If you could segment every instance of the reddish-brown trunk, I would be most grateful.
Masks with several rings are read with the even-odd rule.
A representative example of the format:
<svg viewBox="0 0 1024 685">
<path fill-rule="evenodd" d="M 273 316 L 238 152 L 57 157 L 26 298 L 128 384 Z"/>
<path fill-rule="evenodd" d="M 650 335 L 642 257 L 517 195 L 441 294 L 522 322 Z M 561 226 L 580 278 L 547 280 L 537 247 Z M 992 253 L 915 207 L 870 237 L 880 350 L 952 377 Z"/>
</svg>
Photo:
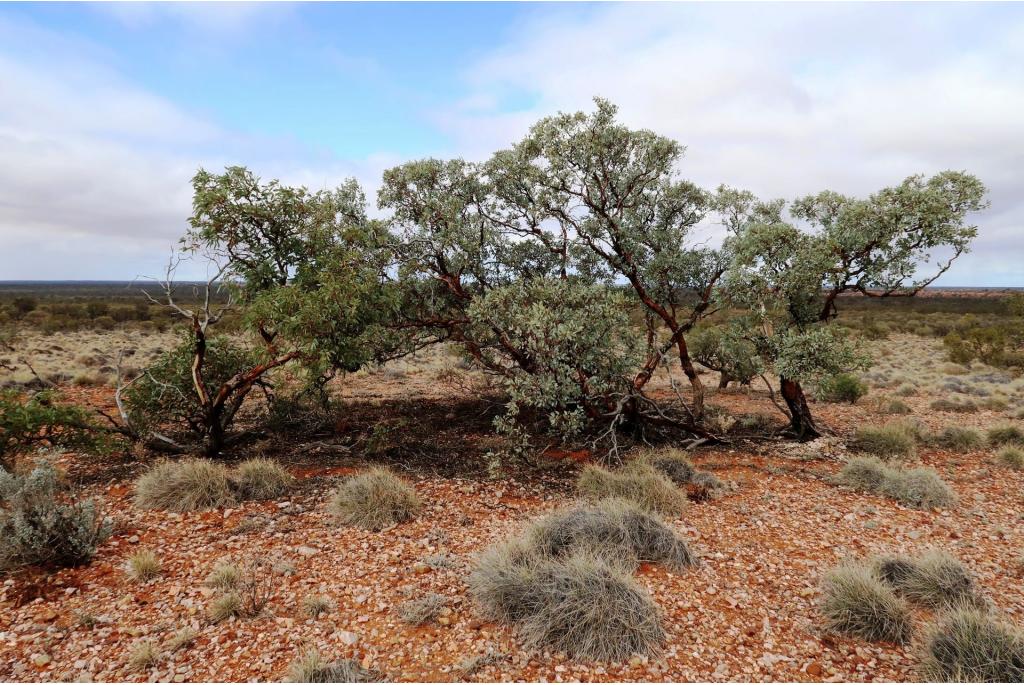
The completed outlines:
<svg viewBox="0 0 1024 685">
<path fill-rule="evenodd" d="M 780 378 L 781 393 L 791 414 L 791 432 L 802 442 L 812 440 L 821 436 L 815 424 L 801 386 L 799 382 L 785 378 Z"/>
</svg>

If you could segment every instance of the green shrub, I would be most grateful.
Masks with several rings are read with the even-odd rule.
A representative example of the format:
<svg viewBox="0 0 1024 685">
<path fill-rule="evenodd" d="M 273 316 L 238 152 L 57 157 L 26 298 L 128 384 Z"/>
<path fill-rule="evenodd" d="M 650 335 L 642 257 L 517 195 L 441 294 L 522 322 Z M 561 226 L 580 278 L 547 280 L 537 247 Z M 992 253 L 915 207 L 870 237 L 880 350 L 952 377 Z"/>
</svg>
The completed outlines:
<svg viewBox="0 0 1024 685">
<path fill-rule="evenodd" d="M 1024 470 L 1024 450 L 1013 446 L 1005 446 L 997 453 L 996 458 L 998 463 L 1014 470 Z"/>
<path fill-rule="evenodd" d="M 110 535 L 111 527 L 99 513 L 92 499 L 65 502 L 60 489 L 56 470 L 48 462 L 40 462 L 28 475 L 16 475 L 0 470 L 0 573 L 29 565 L 56 567 L 75 566 L 91 560 L 99 544 Z"/>
<path fill-rule="evenodd" d="M 60 403 L 60 396 L 53 390 L 39 392 L 26 399 L 19 393 L 13 390 L 0 390 L 0 469 L 13 470 L 17 457 L 45 445 L 57 447 L 94 449 L 106 446 L 102 433 L 88 411 L 82 408 Z"/>
<path fill-rule="evenodd" d="M 817 395 L 821 401 L 839 403 L 855 403 L 869 392 L 867 384 L 850 374 L 842 373 L 823 379 L 819 384 Z"/>
<path fill-rule="evenodd" d="M 552 514 L 533 523 L 526 529 L 525 538 L 529 546 L 538 554 L 549 557 L 562 557 L 580 550 L 615 563 L 634 567 L 640 563 L 662 563 L 677 571 L 697 563 L 686 542 L 676 536 L 656 515 L 647 512 L 627 500 L 605 499 L 592 506 L 579 506 Z"/>
<path fill-rule="evenodd" d="M 141 476 L 136 483 L 136 505 L 146 509 L 160 509 L 179 512 L 197 511 L 229 506 L 236 502 L 228 470 L 224 466 L 205 459 L 187 459 L 180 461 L 163 461 L 158 463 Z"/>
<path fill-rule="evenodd" d="M 984 439 L 976 430 L 954 426 L 947 426 L 939 432 L 926 437 L 926 442 L 931 445 L 957 452 L 967 452 L 979 449 L 984 445 Z"/>
<path fill-rule="evenodd" d="M 264 500 L 278 497 L 288 490 L 294 479 L 288 471 L 275 461 L 263 458 L 255 458 L 241 462 L 233 471 L 231 478 L 237 496 L 241 499 L 249 499 Z"/>
<path fill-rule="evenodd" d="M 903 644 L 909 642 L 913 631 L 911 612 L 907 604 L 897 596 L 868 569 L 858 566 L 844 566 L 831 570 L 824 578 L 824 597 L 821 609 L 829 629 L 845 635 L 871 641 L 882 641 Z"/>
<path fill-rule="evenodd" d="M 943 616 L 927 636 L 924 650 L 923 671 L 926 677 L 937 682 L 978 682 L 1005 683 L 1024 682 L 1024 634 L 1018 629 L 1002 622 L 986 612 L 973 607 L 958 607 Z"/>
<path fill-rule="evenodd" d="M 350 477 L 343 482 L 330 502 L 330 509 L 339 522 L 371 530 L 379 530 L 391 525 L 411 520 L 422 510 L 422 502 L 414 488 L 389 470 L 384 468 L 373 468 L 363 473 Z"/>
<path fill-rule="evenodd" d="M 489 618 L 515 624 L 528 647 L 564 652 L 574 658 L 616 661 L 635 654 L 651 654 L 664 643 L 665 636 L 658 609 L 648 594 L 622 567 L 581 551 L 558 559 L 545 558 L 504 547 L 483 557 L 470 578 L 470 591 Z"/>
<path fill-rule="evenodd" d="M 916 450 L 916 438 L 912 430 L 903 424 L 891 423 L 881 427 L 871 426 L 865 426 L 858 429 L 855 434 L 852 446 L 857 450 L 884 458 L 903 458 L 913 456 Z"/>
<path fill-rule="evenodd" d="M 1024 432 L 1018 426 L 1010 424 L 992 427 L 987 433 L 987 439 L 989 444 L 993 446 L 1015 445 L 1024 446 Z"/>
<path fill-rule="evenodd" d="M 590 500 L 597 500 L 605 498 L 621 498 L 631 501 L 645 510 L 666 515 L 679 515 L 686 507 L 686 496 L 667 477 L 650 466 L 642 463 L 632 463 L 628 467 L 616 472 L 592 465 L 585 467 L 577 480 L 577 490 L 584 497 Z"/>
<path fill-rule="evenodd" d="M 314 649 L 305 652 L 288 667 L 288 682 L 301 683 L 362 683 L 383 682 L 383 676 L 375 672 L 362 668 L 358 661 L 351 659 L 346 659 L 328 662 L 323 659 L 318 651 Z"/>
</svg>

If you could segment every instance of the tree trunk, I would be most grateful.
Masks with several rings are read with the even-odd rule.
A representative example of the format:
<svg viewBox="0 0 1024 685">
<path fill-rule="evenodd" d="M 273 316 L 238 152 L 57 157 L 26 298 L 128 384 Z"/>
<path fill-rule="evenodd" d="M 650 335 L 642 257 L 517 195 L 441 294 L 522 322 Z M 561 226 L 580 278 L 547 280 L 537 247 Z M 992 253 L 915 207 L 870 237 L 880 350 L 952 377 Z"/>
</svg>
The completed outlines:
<svg viewBox="0 0 1024 685">
<path fill-rule="evenodd" d="M 691 385 L 693 396 L 693 415 L 695 421 L 699 421 L 703 418 L 704 408 L 704 387 L 696 371 L 688 354 L 687 346 L 684 337 L 680 335 L 677 341 L 677 347 L 682 368 Z"/>
<path fill-rule="evenodd" d="M 791 418 L 790 428 L 794 435 L 802 442 L 813 440 L 821 435 L 816 426 L 805 397 L 800 382 L 785 378 L 780 378 L 781 392 L 790 412 Z"/>
<path fill-rule="evenodd" d="M 720 378 L 718 386 L 719 389 L 723 389 L 727 388 L 728 384 L 733 380 L 727 373 L 721 372 Z"/>
</svg>

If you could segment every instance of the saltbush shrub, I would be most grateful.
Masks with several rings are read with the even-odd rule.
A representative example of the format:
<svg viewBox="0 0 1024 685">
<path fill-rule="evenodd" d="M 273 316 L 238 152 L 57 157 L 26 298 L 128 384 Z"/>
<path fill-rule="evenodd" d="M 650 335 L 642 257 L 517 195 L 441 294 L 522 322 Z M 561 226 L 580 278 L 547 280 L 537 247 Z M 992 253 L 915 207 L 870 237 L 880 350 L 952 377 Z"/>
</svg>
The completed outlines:
<svg viewBox="0 0 1024 685">
<path fill-rule="evenodd" d="M 178 512 L 198 511 L 233 505 L 236 500 L 229 473 L 226 467 L 206 459 L 186 459 L 179 461 L 163 461 L 156 464 L 140 477 L 136 484 L 135 504 L 144 509 L 159 509 Z"/>
<path fill-rule="evenodd" d="M 592 501 L 607 498 L 622 498 L 633 502 L 645 510 L 661 514 L 674 516 L 680 514 L 685 508 L 687 500 L 685 494 L 674 485 L 672 481 L 649 465 L 637 461 L 618 471 L 611 471 L 598 466 L 590 465 L 583 469 L 577 481 L 577 490 L 585 498 Z"/>
<path fill-rule="evenodd" d="M 1014 683 L 1024 682 L 1024 632 L 975 607 L 965 606 L 955 608 L 943 616 L 926 637 L 922 670 L 927 679 L 937 682 L 969 682 Z"/>
<path fill-rule="evenodd" d="M 870 392 L 867 384 L 850 374 L 842 373 L 821 380 L 818 387 L 817 397 L 822 401 L 836 403 L 855 403 Z"/>
<path fill-rule="evenodd" d="M 903 644 L 909 642 L 913 631 L 912 617 L 909 606 L 867 568 L 851 565 L 833 569 L 824 578 L 824 596 L 821 608 L 828 628 L 842 634 L 870 641 L 882 641 Z"/>
<path fill-rule="evenodd" d="M 0 572 L 30 565 L 57 567 L 75 566 L 90 561 L 98 546 L 111 534 L 111 526 L 99 512 L 93 500 L 66 501 L 61 489 L 56 469 L 46 461 L 38 463 L 28 475 L 16 475 L 0 470 Z"/>
<path fill-rule="evenodd" d="M 343 482 L 330 502 L 330 509 L 340 523 L 372 530 L 379 530 L 391 525 L 411 520 L 422 510 L 422 501 L 412 486 L 388 469 L 377 467 L 351 477 Z"/>
</svg>

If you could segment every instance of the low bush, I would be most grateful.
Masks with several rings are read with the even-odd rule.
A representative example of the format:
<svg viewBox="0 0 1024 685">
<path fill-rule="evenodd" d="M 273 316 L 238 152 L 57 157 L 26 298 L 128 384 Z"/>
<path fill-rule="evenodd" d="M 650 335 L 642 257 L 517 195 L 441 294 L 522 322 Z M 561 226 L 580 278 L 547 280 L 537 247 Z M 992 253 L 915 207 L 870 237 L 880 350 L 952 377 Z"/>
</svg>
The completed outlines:
<svg viewBox="0 0 1024 685">
<path fill-rule="evenodd" d="M 161 564 L 159 559 L 153 551 L 149 550 L 140 550 L 129 557 L 127 563 L 127 571 L 129 578 L 137 582 L 145 582 L 159 576 L 161 572 Z"/>
<path fill-rule="evenodd" d="M 322 615 L 332 612 L 335 607 L 334 602 L 327 597 L 320 595 L 312 595 L 304 598 L 302 602 L 302 614 L 310 618 L 317 618 Z"/>
<path fill-rule="evenodd" d="M 688 457 L 682 451 L 673 449 L 645 451 L 637 457 L 638 461 L 648 464 L 652 467 L 666 476 L 674 483 L 679 486 L 684 486 L 689 483 L 696 469 Z"/>
<path fill-rule="evenodd" d="M 911 407 L 904 402 L 898 399 L 889 399 L 882 402 L 879 407 L 880 411 L 885 414 L 894 415 L 908 415 L 912 413 Z"/>
<path fill-rule="evenodd" d="M 91 415 L 86 409 L 62 403 L 58 394 L 51 390 L 42 391 L 26 398 L 16 390 L 0 390 L 0 470 L 13 470 L 18 457 L 42 446 L 95 449 L 102 448 L 105 444 L 100 431 Z"/>
<path fill-rule="evenodd" d="M 716 476 L 712 473 L 705 471 L 696 471 L 691 478 L 689 490 L 691 499 L 698 501 L 705 501 L 714 498 L 725 489 L 725 484 Z"/>
<path fill-rule="evenodd" d="M 330 509 L 340 523 L 372 530 L 380 530 L 391 525 L 411 520 L 422 510 L 422 502 L 413 487 L 386 468 L 374 468 L 346 479 L 330 501 Z"/>
<path fill-rule="evenodd" d="M 329 662 L 323 659 L 319 652 L 314 649 L 305 652 L 289 666 L 287 677 L 288 682 L 301 683 L 360 683 L 383 682 L 383 676 L 375 672 L 362 668 L 358 661 L 351 659 L 344 659 Z"/>
<path fill-rule="evenodd" d="M 275 461 L 263 458 L 255 458 L 241 462 L 233 471 L 231 478 L 236 494 L 241 499 L 252 499 L 259 500 L 272 499 L 280 496 L 288 490 L 294 479 L 288 471 Z"/>
<path fill-rule="evenodd" d="M 1017 425 L 1007 424 L 990 428 L 987 433 L 987 439 L 989 444 L 997 447 L 1007 445 L 1011 445 L 1024 446 L 1024 432 Z"/>
<path fill-rule="evenodd" d="M 56 470 L 49 462 L 40 462 L 26 475 L 16 475 L 0 470 L 0 573 L 29 565 L 56 567 L 74 566 L 90 561 L 98 546 L 111 534 L 111 526 L 98 511 L 94 501 L 89 499 L 65 503 Z"/>
<path fill-rule="evenodd" d="M 819 384 L 817 396 L 821 401 L 836 403 L 855 403 L 869 392 L 868 385 L 849 373 L 842 373 L 823 379 Z"/>
<path fill-rule="evenodd" d="M 422 597 L 402 603 L 397 610 L 398 616 L 402 621 L 411 625 L 423 625 L 431 622 L 438 618 L 448 602 L 445 597 L 436 593 L 428 593 Z"/>
<path fill-rule="evenodd" d="M 837 483 L 859 490 L 874 492 L 878 491 L 883 483 L 890 474 L 892 470 L 876 457 L 854 457 L 849 460 L 840 471 L 836 478 Z"/>
<path fill-rule="evenodd" d="M 891 423 L 881 427 L 873 426 L 865 426 L 857 429 L 852 445 L 856 450 L 884 458 L 901 458 L 913 456 L 916 450 L 916 437 L 912 429 L 902 423 Z"/>
<path fill-rule="evenodd" d="M 979 449 L 984 445 L 984 440 L 977 430 L 952 426 L 947 426 L 938 433 L 930 434 L 926 437 L 927 444 L 958 452 L 967 452 Z"/>
<path fill-rule="evenodd" d="M 649 465 L 637 461 L 622 470 L 615 472 L 596 466 L 590 465 L 583 469 L 577 481 L 577 490 L 585 499 L 594 500 L 609 498 L 621 498 L 631 501 L 645 510 L 665 515 L 678 515 L 684 510 L 687 502 L 685 494 L 674 485 L 672 481 Z"/>
<path fill-rule="evenodd" d="M 229 618 L 242 615 L 242 599 L 236 592 L 228 592 L 215 599 L 208 607 L 207 614 L 210 620 L 215 623 L 219 623 Z"/>
<path fill-rule="evenodd" d="M 129 653 L 128 663 L 131 668 L 135 670 L 141 670 L 149 668 L 155 665 L 160 660 L 160 652 L 158 646 L 152 640 L 142 640 L 133 645 Z"/>
<path fill-rule="evenodd" d="M 930 404 L 930 408 L 936 411 L 940 411 L 956 413 L 974 413 L 978 411 L 978 406 L 969 400 L 963 401 L 959 400 L 937 399 Z"/>
<path fill-rule="evenodd" d="M 187 459 L 179 461 L 163 461 L 158 463 L 139 478 L 136 484 L 136 504 L 145 509 L 159 509 L 178 512 L 199 511 L 233 505 L 236 501 L 228 470 L 223 465 L 204 459 Z"/>
<path fill-rule="evenodd" d="M 1024 634 L 1018 629 L 999 620 L 988 613 L 973 607 L 957 607 L 942 617 L 926 637 L 922 670 L 928 679 L 938 682 L 978 682 L 1005 683 L 1024 682 Z"/>
<path fill-rule="evenodd" d="M 845 635 L 871 641 L 882 641 L 903 644 L 909 642 L 913 631 L 912 617 L 909 606 L 867 568 L 851 565 L 837 568 L 827 573 L 824 579 L 824 597 L 821 609 L 829 629 Z"/>
<path fill-rule="evenodd" d="M 999 464 L 1014 470 L 1024 470 L 1024 450 L 1013 446 L 1004 446 L 996 455 L 996 459 Z"/>
<path fill-rule="evenodd" d="M 641 563 L 661 563 L 677 570 L 692 566 L 697 563 L 685 541 L 679 538 L 655 515 L 645 511 L 629 501 L 618 499 L 606 499 L 592 506 L 579 506 L 550 515 L 533 523 L 526 529 L 525 538 L 530 547 L 540 555 L 551 557 L 562 557 L 580 550 L 616 563 L 634 567 Z"/>
</svg>

